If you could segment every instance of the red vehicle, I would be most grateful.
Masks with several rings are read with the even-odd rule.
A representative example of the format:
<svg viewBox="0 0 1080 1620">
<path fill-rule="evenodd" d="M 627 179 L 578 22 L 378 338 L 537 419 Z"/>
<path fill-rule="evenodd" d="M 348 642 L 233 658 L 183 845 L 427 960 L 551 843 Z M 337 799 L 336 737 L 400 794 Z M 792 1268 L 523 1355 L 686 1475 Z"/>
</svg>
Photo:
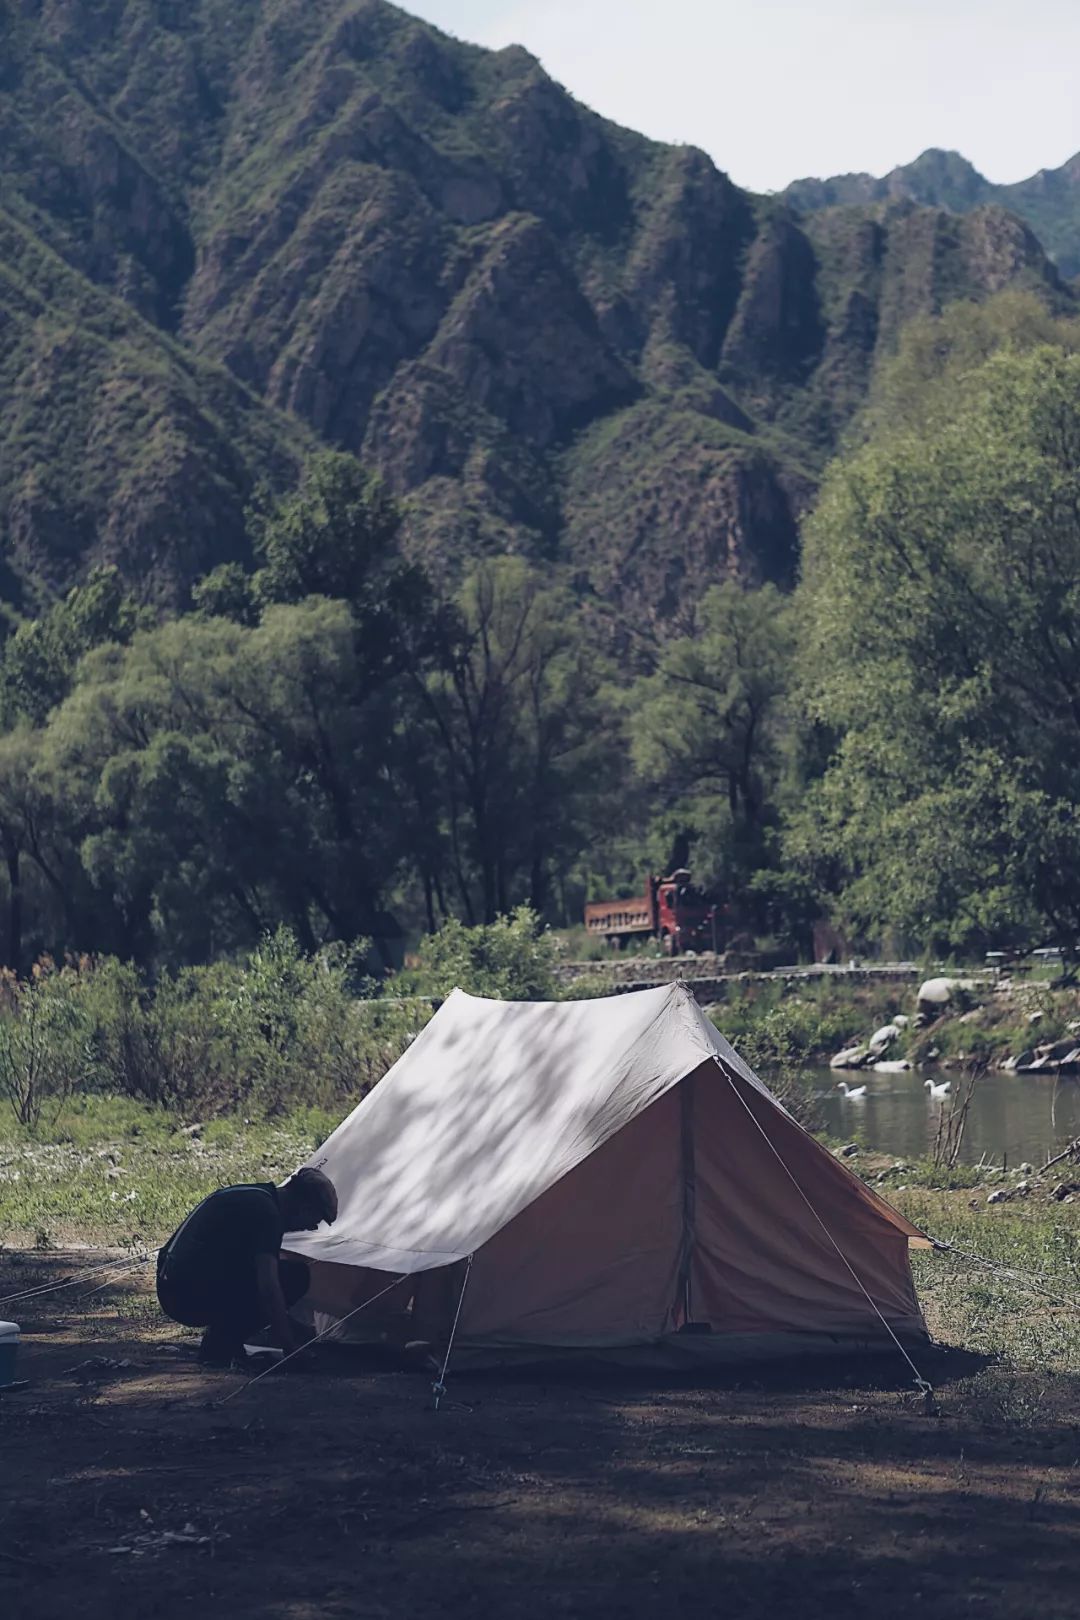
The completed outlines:
<svg viewBox="0 0 1080 1620">
<path fill-rule="evenodd" d="M 717 907 L 691 885 L 689 870 L 679 868 L 663 881 L 650 873 L 644 896 L 589 902 L 584 909 L 585 926 L 590 935 L 603 937 L 609 945 L 619 948 L 630 941 L 650 937 L 659 939 L 665 952 L 674 955 L 689 950 L 716 949 Z"/>
</svg>

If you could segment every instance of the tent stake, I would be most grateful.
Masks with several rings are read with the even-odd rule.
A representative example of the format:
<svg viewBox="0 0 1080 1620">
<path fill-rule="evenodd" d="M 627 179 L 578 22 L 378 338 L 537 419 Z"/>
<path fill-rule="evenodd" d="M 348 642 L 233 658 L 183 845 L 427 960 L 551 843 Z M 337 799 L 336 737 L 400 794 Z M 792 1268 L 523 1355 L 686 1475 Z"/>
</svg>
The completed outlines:
<svg viewBox="0 0 1080 1620">
<path fill-rule="evenodd" d="M 451 1354 L 474 1257 L 470 1253 L 468 1257 L 456 1311 L 443 1362 L 437 1381 L 432 1386 L 432 1390 L 435 1412 L 439 1410 L 441 1399 L 446 1392 L 445 1382 Z"/>
</svg>

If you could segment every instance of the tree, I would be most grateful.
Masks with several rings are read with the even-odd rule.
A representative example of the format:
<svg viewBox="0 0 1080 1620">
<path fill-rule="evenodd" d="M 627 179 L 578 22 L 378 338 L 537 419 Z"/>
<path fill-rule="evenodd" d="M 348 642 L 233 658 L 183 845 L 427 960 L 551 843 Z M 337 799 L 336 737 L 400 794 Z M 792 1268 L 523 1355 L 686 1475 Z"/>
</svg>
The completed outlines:
<svg viewBox="0 0 1080 1620">
<path fill-rule="evenodd" d="M 49 712 L 71 691 L 80 658 L 91 648 L 110 641 L 126 642 L 146 616 L 124 591 L 116 568 L 93 569 L 85 583 L 74 588 L 40 617 L 22 622 L 6 642 L 0 662 L 0 720 L 8 727 L 23 719 L 41 725 Z"/>
<path fill-rule="evenodd" d="M 313 457 L 307 464 L 297 490 L 282 498 L 260 497 L 249 514 L 249 531 L 258 567 L 253 583 L 256 598 L 263 603 L 295 603 L 312 594 L 346 600 L 374 616 L 379 609 L 391 620 L 424 585 L 422 573 L 402 562 L 396 545 L 401 519 L 399 508 L 377 477 L 366 472 L 351 455 L 327 451 Z"/>
<path fill-rule="evenodd" d="M 707 881 L 739 892 L 744 905 L 753 873 L 769 861 L 768 838 L 775 823 L 783 750 L 785 700 L 791 676 L 793 642 L 791 605 L 771 584 L 749 592 L 730 581 L 707 592 L 701 604 L 698 631 L 669 643 L 661 652 L 655 672 L 636 683 L 628 698 L 634 761 L 671 825 L 682 824 L 696 841 Z"/>
<path fill-rule="evenodd" d="M 458 918 L 449 918 L 437 932 L 421 940 L 415 966 L 400 978 L 399 985 L 418 995 L 445 997 L 457 986 L 473 994 L 498 999 L 526 1000 L 555 999 L 558 993 L 553 970 L 558 950 L 553 936 L 544 930 L 536 914 L 524 905 L 487 926 L 465 927 Z"/>
<path fill-rule="evenodd" d="M 0 737 L 0 842 L 7 880 L 7 907 L 3 954 L 3 963 L 18 975 L 24 967 L 25 864 L 28 851 L 34 845 L 39 797 L 35 776 L 40 734 L 28 725 L 22 724 Z"/>
<path fill-rule="evenodd" d="M 418 685 L 437 745 L 448 858 L 459 900 L 468 921 L 490 923 L 524 899 L 542 915 L 554 870 L 577 853 L 598 826 L 610 787 L 617 778 L 621 749 L 614 705 L 604 690 L 610 671 L 594 647 L 568 593 L 548 585 L 521 559 L 505 558 L 481 563 L 467 578 L 456 600 L 456 615 L 442 624 L 439 667 Z"/>
<path fill-rule="evenodd" d="M 270 607 L 254 628 L 217 618 L 190 617 L 136 636 L 128 649 L 103 648 L 85 660 L 78 688 L 52 718 L 41 740 L 52 793 L 66 807 L 70 840 L 99 899 L 96 928 L 111 915 L 116 935 L 109 948 L 138 959 L 199 960 L 250 944 L 265 930 L 285 922 L 308 950 L 328 939 L 386 938 L 384 899 L 406 856 L 391 766 L 397 739 L 397 688 L 370 678 L 350 605 L 314 597 L 296 605 Z"/>
<path fill-rule="evenodd" d="M 258 620 L 258 606 L 251 574 L 238 562 L 221 564 L 195 584 L 192 590 L 192 606 L 194 611 L 205 617 L 223 617 L 248 626 Z"/>
<path fill-rule="evenodd" d="M 897 926 L 929 944 L 1036 943 L 1044 935 L 1071 950 L 1080 935 L 1080 356 L 1045 344 L 1025 352 L 1006 351 L 937 380 L 922 420 L 877 437 L 833 467 L 807 532 L 802 587 L 802 699 L 806 716 L 836 739 L 827 767 L 792 824 L 787 849 L 820 882 L 855 927 Z"/>
</svg>

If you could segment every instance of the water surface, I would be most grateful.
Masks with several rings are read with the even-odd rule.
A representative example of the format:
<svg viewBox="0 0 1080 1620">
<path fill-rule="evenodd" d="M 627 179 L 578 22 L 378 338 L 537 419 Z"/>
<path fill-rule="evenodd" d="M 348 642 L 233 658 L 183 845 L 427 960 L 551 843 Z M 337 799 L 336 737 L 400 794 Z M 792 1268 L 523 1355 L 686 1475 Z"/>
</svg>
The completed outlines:
<svg viewBox="0 0 1080 1620">
<path fill-rule="evenodd" d="M 991 1070 L 978 1081 L 968 1117 L 960 1154 L 961 1162 L 973 1163 L 984 1157 L 989 1162 L 1014 1166 L 1025 1160 L 1036 1166 L 1080 1135 L 1080 1078 L 1059 1079 L 1049 1074 L 1024 1075 Z M 876 1074 L 872 1072 L 840 1073 L 823 1067 L 804 1070 L 805 1088 L 814 1095 L 821 1127 L 833 1137 L 908 1158 L 932 1152 L 941 1105 L 925 1088 L 926 1073 Z M 844 1078 L 849 1086 L 868 1086 L 865 1098 L 846 1101 L 835 1083 Z M 949 1079 L 954 1093 L 960 1087 L 961 1071 L 934 1073 L 937 1084 Z"/>
</svg>

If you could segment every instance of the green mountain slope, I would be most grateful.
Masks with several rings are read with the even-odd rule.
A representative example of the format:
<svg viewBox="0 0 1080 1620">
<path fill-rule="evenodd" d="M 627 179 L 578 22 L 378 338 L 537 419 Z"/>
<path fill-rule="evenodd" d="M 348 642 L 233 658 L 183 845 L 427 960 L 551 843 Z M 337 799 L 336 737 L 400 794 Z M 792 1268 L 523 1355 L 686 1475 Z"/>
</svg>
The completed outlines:
<svg viewBox="0 0 1080 1620">
<path fill-rule="evenodd" d="M 83 278 L 10 213 L 0 209 L 0 511 L 3 515 L 4 573 L 0 586 L 7 599 L 32 610 L 94 564 L 113 563 L 144 600 L 173 608 L 184 603 L 189 585 L 217 562 L 245 556 L 243 508 L 257 480 L 289 484 L 311 440 L 302 428 L 265 406 L 222 368 L 186 352 L 123 303 Z"/>
<path fill-rule="evenodd" d="M 0 67 L 0 253 L 5 287 L 24 290 L 47 265 L 40 307 L 1 295 L 0 380 L 11 426 L 0 484 L 0 534 L 10 565 L 33 590 L 56 588 L 90 560 L 113 556 L 148 595 L 180 600 L 194 572 L 239 547 L 238 514 L 255 471 L 265 464 L 282 475 L 309 435 L 363 455 L 407 502 L 410 542 L 441 569 L 488 549 L 565 561 L 580 582 L 639 623 L 684 618 L 701 585 L 722 576 L 789 579 L 795 563 L 798 517 L 825 459 L 907 316 L 1019 283 L 1061 306 L 1072 301 L 1029 228 L 994 205 L 963 216 L 902 201 L 808 214 L 741 192 L 699 151 L 661 146 L 606 122 L 573 100 L 519 47 L 493 53 L 462 44 L 376 0 L 0 0 L 6 51 Z M 38 341 L 58 357 L 43 370 Z"/>
<path fill-rule="evenodd" d="M 1031 227 L 1065 278 L 1080 277 L 1080 153 L 1053 171 L 1044 169 L 1028 179 L 1007 185 L 992 184 L 959 153 L 930 149 L 909 165 L 899 166 L 881 179 L 862 173 L 796 181 L 783 192 L 783 199 L 802 214 L 840 205 L 862 206 L 903 199 L 960 213 L 992 203 L 1012 211 Z"/>
</svg>

